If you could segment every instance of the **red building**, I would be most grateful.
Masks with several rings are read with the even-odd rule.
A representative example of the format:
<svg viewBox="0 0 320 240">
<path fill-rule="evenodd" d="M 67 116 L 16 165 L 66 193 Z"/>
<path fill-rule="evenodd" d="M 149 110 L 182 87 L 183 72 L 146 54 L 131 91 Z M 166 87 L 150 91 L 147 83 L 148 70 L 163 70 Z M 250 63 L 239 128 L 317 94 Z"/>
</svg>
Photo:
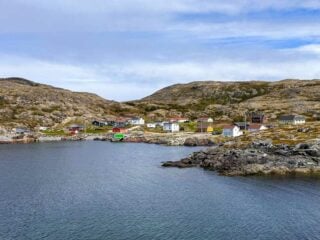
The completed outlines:
<svg viewBox="0 0 320 240">
<path fill-rule="evenodd" d="M 127 129 L 123 128 L 116 127 L 112 129 L 112 132 L 115 133 L 126 133 L 127 131 Z"/>
</svg>

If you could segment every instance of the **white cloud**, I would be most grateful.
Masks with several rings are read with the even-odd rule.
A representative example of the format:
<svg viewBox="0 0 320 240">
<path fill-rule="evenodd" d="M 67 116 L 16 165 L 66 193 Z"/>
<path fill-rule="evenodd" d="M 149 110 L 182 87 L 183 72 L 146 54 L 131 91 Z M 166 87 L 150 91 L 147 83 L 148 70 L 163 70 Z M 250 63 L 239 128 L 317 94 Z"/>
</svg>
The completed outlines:
<svg viewBox="0 0 320 240">
<path fill-rule="evenodd" d="M 320 56 L 320 44 L 308 44 L 310 45 L 306 45 L 293 49 L 293 51 L 299 51 L 297 52 L 307 53 Z"/>
<path fill-rule="evenodd" d="M 266 1 L 256 0 L 231 0 L 227 1 L 215 0 L 173 0 L 169 1 L 157 0 L 107 0 L 109 1 L 101 0 L 58 0 L 52 1 L 34 0 L 30 0 L 27 2 L 23 0 L 11 0 L 14 2 L 40 7 L 44 9 L 50 9 L 76 13 L 101 13 L 99 12 L 108 13 L 115 12 L 119 13 L 138 12 L 142 13 L 143 12 L 160 12 L 164 13 L 177 12 L 209 12 L 236 13 L 258 11 L 269 9 L 282 10 L 294 9 L 298 8 L 303 9 L 320 9 L 320 2 L 317 0 L 303 0 L 305 1 L 297 0 L 270 0 Z"/>
<path fill-rule="evenodd" d="M 35 59 L 14 57 L 10 56 L 0 56 L 0 69 L 1 77 L 8 77 L 13 76 L 24 77 L 34 81 L 44 83 L 77 91 L 94 92 L 108 99 L 121 100 L 129 100 L 141 98 L 152 93 L 160 88 L 176 83 L 182 83 L 199 80 L 235 81 L 256 80 L 276 80 L 290 78 L 310 79 L 319 78 L 320 74 L 320 63 L 319 58 L 309 57 L 300 53 L 291 52 L 290 54 L 285 53 L 277 59 L 270 61 L 275 56 L 267 57 L 259 61 L 247 59 L 241 61 L 229 58 L 200 62 L 187 61 L 181 62 L 162 63 L 158 62 L 144 62 L 126 63 L 110 65 L 91 65 L 85 66 L 48 62 Z"/>
</svg>

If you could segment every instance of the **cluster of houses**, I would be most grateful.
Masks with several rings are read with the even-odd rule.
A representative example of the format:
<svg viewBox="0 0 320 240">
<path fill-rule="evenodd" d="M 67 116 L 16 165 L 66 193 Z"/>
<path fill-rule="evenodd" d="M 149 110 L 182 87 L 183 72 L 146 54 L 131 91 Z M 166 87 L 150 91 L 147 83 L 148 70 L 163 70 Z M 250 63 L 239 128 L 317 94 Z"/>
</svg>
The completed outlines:
<svg viewBox="0 0 320 240">
<path fill-rule="evenodd" d="M 102 121 L 93 120 L 92 125 L 100 127 L 108 126 L 112 126 L 112 133 L 127 133 L 127 126 L 145 126 L 150 129 L 161 128 L 165 132 L 170 132 L 172 133 L 181 131 L 181 124 L 190 122 L 189 118 L 177 117 L 171 118 L 165 121 L 158 121 L 146 123 L 142 117 L 123 117 L 119 118 L 109 119 Z M 257 132 L 265 130 L 273 126 L 267 124 L 267 120 L 266 116 L 262 113 L 252 113 L 248 121 L 244 122 L 237 122 L 232 125 L 224 125 L 222 131 L 222 135 L 226 137 L 235 137 L 243 135 L 244 131 L 253 132 Z M 201 117 L 196 120 L 196 131 L 200 133 L 211 133 L 215 134 L 214 125 L 214 120 L 209 117 Z M 296 125 L 305 123 L 305 117 L 298 115 L 284 115 L 279 117 L 279 124 L 286 125 Z M 83 130 L 83 126 L 79 125 L 69 125 L 69 131 L 73 133 L 77 133 Z M 221 135 L 221 132 L 217 133 Z"/>
<path fill-rule="evenodd" d="M 226 125 L 219 129 L 221 131 L 216 132 L 213 119 L 209 117 L 201 117 L 196 120 L 196 131 L 200 133 L 204 133 L 221 134 L 226 137 L 235 137 L 243 135 L 244 131 L 253 132 L 257 132 L 265 130 L 273 126 L 267 124 L 267 117 L 262 113 L 252 113 L 248 121 L 242 122 L 236 122 L 231 125 Z M 142 117 L 121 117 L 119 118 L 108 119 L 101 121 L 95 120 L 90 123 L 93 125 L 99 127 L 111 126 L 114 133 L 126 133 L 129 126 L 142 126 L 151 129 L 159 128 L 166 132 L 178 132 L 184 129 L 180 126 L 184 123 L 188 123 L 191 121 L 187 118 L 179 117 L 170 118 L 165 121 L 146 122 Z M 278 121 L 280 125 L 294 125 L 305 124 L 306 120 L 304 116 L 296 115 L 284 115 L 279 117 Z M 67 127 L 70 134 L 76 134 L 85 131 L 85 126 L 77 124 L 73 124 Z M 11 134 L 22 135 L 28 134 L 31 132 L 28 128 L 22 127 L 12 128 Z M 39 131 L 44 131 L 49 128 L 41 127 L 40 126 Z"/>
<path fill-rule="evenodd" d="M 145 123 L 145 120 L 141 117 L 134 117 L 132 118 L 122 117 L 120 118 L 110 119 L 102 121 L 98 121 L 96 120 L 92 122 L 93 125 L 101 127 L 106 126 L 113 126 L 113 133 L 127 133 L 127 126 L 145 126 L 150 129 L 161 128 L 166 132 L 178 132 L 183 129 L 181 129 L 181 124 L 190 122 L 189 118 L 177 117 L 171 118 L 165 121 L 158 121 Z M 265 124 L 267 120 L 264 114 L 259 113 L 255 113 L 251 115 L 251 119 L 247 122 L 238 122 L 232 125 L 228 125 L 223 127 L 222 134 L 225 136 L 229 136 L 234 137 L 242 135 L 244 130 L 251 132 L 255 132 L 264 130 L 268 128 Z M 215 134 L 214 122 L 212 118 L 208 117 L 201 117 L 196 120 L 196 131 L 200 133 L 211 133 Z M 301 123 L 301 116 L 296 116 L 292 115 L 295 117 L 284 116 L 280 117 L 280 123 L 287 124 L 296 124 Z M 282 120 L 285 119 L 285 122 Z"/>
<path fill-rule="evenodd" d="M 245 130 L 252 133 L 253 132 L 257 132 L 265 130 L 274 126 L 270 125 L 266 125 L 267 121 L 267 119 L 265 115 L 261 113 L 253 113 L 249 122 L 238 122 L 232 125 L 228 125 L 223 127 L 223 130 L 222 135 L 226 137 L 237 137 L 243 135 L 243 130 Z M 298 125 L 305 124 L 306 120 L 304 116 L 296 115 L 283 115 L 279 117 L 278 121 L 280 125 Z"/>
</svg>

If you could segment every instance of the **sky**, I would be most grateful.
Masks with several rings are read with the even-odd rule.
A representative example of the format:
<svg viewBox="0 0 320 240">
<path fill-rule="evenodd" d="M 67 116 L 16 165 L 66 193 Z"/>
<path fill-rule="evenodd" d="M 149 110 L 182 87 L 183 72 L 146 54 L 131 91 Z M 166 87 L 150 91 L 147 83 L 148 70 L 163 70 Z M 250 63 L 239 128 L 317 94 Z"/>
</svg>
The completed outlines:
<svg viewBox="0 0 320 240">
<path fill-rule="evenodd" d="M 38 82 L 65 88 L 75 91 L 93 92 L 107 99 L 121 101 L 138 99 L 151 94 L 157 90 L 172 84 L 204 80 L 228 81 L 298 79 L 320 79 L 320 0 L 314 0 L 196 0 L 57 0 L 53 1 L 35 0 L 0 0 L 0 77 L 22 77 Z"/>
</svg>

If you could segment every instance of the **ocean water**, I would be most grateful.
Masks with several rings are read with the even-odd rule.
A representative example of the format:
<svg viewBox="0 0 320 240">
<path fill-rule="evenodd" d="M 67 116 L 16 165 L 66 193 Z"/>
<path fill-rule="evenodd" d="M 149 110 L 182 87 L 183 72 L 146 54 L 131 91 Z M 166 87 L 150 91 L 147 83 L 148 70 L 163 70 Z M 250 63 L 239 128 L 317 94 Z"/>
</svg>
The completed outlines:
<svg viewBox="0 0 320 240">
<path fill-rule="evenodd" d="M 66 142 L 20 145 L 0 145 L 0 240 L 9 240 L 48 239 L 52 240 L 129 239 L 253 239 L 320 239 L 320 180 L 312 178 L 229 177 L 218 176 L 216 173 L 199 169 L 187 169 L 161 168 L 161 161 L 176 160 L 189 154 L 198 148 L 168 147 L 155 145 L 96 142 L 87 142 Z"/>
</svg>

